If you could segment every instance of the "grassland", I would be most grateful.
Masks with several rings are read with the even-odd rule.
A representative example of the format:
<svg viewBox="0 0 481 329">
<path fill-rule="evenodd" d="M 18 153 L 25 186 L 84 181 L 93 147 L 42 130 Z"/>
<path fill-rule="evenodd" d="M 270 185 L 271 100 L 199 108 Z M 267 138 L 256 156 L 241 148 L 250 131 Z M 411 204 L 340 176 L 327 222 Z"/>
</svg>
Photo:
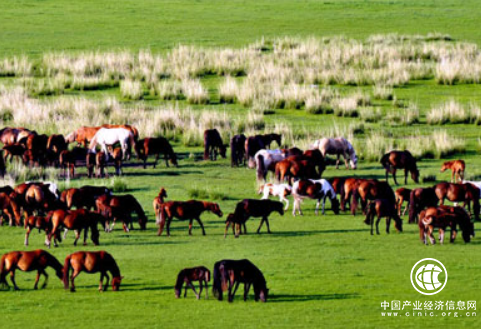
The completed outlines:
<svg viewBox="0 0 481 329">
<path fill-rule="evenodd" d="M 97 293 L 97 275 L 82 274 L 77 280 L 78 293 L 68 293 L 52 274 L 47 290 L 32 291 L 34 274 L 16 273 L 21 292 L 1 291 L 0 328 L 23 328 L 102 327 L 106 328 L 173 327 L 303 327 L 476 327 L 481 322 L 476 318 L 410 317 L 382 318 L 381 301 L 476 300 L 481 290 L 481 258 L 478 222 L 476 239 L 465 245 L 460 238 L 453 244 L 425 247 L 419 241 L 416 227 L 405 222 L 403 233 L 371 237 L 361 216 L 334 215 L 328 210 L 325 216 L 314 216 L 314 202 L 305 201 L 303 217 L 273 215 L 271 222 L 272 235 L 265 234 L 223 238 L 223 219 L 204 214 L 207 236 L 203 237 L 197 227 L 192 237 L 187 236 L 187 223 L 173 222 L 172 237 L 157 237 L 151 202 L 161 185 L 167 189 L 170 200 L 187 200 L 194 190 L 204 190 L 219 203 L 225 214 L 232 211 L 237 201 L 246 198 L 257 198 L 254 172 L 243 168 L 231 168 L 226 159 L 214 163 L 200 161 L 199 126 L 192 139 L 178 133 L 169 135 L 181 159 L 179 168 L 126 168 L 123 180 L 148 213 L 149 223 L 147 232 L 134 231 L 127 235 L 118 229 L 113 234 L 101 234 L 101 246 L 72 247 L 72 236 L 52 253 L 61 260 L 68 254 L 80 249 L 109 251 L 117 260 L 125 278 L 122 292 Z M 47 52 L 83 52 L 151 49 L 154 54 L 167 54 L 179 44 L 190 44 L 199 47 L 230 47 L 239 49 L 262 39 L 269 40 L 284 36 L 317 37 L 343 35 L 361 40 L 378 33 L 421 34 L 436 32 L 448 34 L 457 42 L 481 43 L 477 17 L 481 5 L 475 1 L 340 1 L 141 1 L 84 1 L 80 3 L 64 1 L 16 1 L 0 11 L 0 57 L 27 55 L 36 65 Z M 248 131 L 278 130 L 293 135 L 287 142 L 304 144 L 323 135 L 348 132 L 348 125 L 363 125 L 363 132 L 351 135 L 359 152 L 367 150 L 370 133 L 375 133 L 383 140 L 402 141 L 410 149 L 417 147 L 423 135 L 442 129 L 451 136 L 465 140 L 465 151 L 451 156 L 466 159 L 468 177 L 475 177 L 481 173 L 479 156 L 479 126 L 475 123 L 427 125 L 426 116 L 432 110 L 453 99 L 465 108 L 481 103 L 479 83 L 441 85 L 431 76 L 391 87 L 397 100 L 376 99 L 373 94 L 373 86 L 354 86 L 339 84 L 331 86 L 343 96 L 360 91 L 370 96 L 372 109 L 380 109 L 383 118 L 399 112 L 413 102 L 419 110 L 420 122 L 407 126 L 384 119 L 366 123 L 363 118 L 309 113 L 303 109 L 262 108 L 263 129 L 253 125 Z M 97 103 L 113 97 L 117 102 L 105 116 L 93 120 L 138 120 L 145 127 L 140 134 L 147 135 L 154 124 L 147 124 L 151 114 L 160 109 L 169 109 L 163 115 L 189 108 L 193 116 L 206 118 L 204 125 L 223 124 L 225 136 L 229 136 L 255 109 L 250 106 L 220 103 L 219 87 L 225 79 L 221 76 L 206 73 L 198 78 L 208 93 L 209 104 L 189 104 L 188 100 L 163 100 L 151 94 L 143 80 L 145 91 L 142 100 L 128 99 L 130 94 L 122 95 L 119 84 L 89 91 L 67 87 L 61 95 L 36 95 L 20 77 L 2 77 L 0 83 L 8 87 L 24 85 L 29 99 L 45 103 L 47 107 L 34 107 L 38 122 L 25 115 L 20 123 L 52 134 L 53 128 L 68 131 L 80 125 L 83 119 L 74 116 L 42 118 L 39 114 L 53 108 L 53 103 L 64 97 L 77 102 L 79 96 Z M 175 300 L 173 290 L 174 279 L 180 269 L 201 264 L 211 268 L 216 261 L 224 258 L 249 258 L 264 272 L 271 292 L 269 303 L 242 302 L 239 296 L 233 304 L 221 303 L 213 299 L 197 301 L 191 293 L 188 299 Z M 442 293 L 433 297 L 422 297 L 412 288 L 409 277 L 411 268 L 420 258 L 438 258 L 447 268 L 450 280 Z M 0 228 L 0 251 L 43 249 L 43 235 L 32 234 L 29 248 L 23 246 L 23 229 L 4 227 Z M 374 160 L 362 160 L 356 172 L 328 168 L 324 177 L 353 175 L 383 179 L 384 172 Z M 449 174 L 439 174 L 441 159 L 424 159 L 419 163 L 422 177 L 434 175 L 438 181 L 449 179 Z M 67 182 L 58 177 L 61 186 L 112 183 L 108 181 L 86 179 L 82 177 Z M 2 109 L 3 126 L 12 124 L 10 116 Z M 57 107 L 58 113 L 74 106 L 66 101 Z M 248 223 L 249 233 L 257 229 L 258 219 Z M 30 78 L 35 82 L 46 78 L 36 71 Z M 237 77 L 239 83 L 247 77 Z M 408 187 L 418 186 L 409 181 Z"/>
</svg>

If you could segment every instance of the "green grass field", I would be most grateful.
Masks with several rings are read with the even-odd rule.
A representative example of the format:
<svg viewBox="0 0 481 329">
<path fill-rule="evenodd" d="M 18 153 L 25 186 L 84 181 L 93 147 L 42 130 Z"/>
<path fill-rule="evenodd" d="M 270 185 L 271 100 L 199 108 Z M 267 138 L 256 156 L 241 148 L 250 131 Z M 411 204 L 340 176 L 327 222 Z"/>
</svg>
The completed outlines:
<svg viewBox="0 0 481 329">
<path fill-rule="evenodd" d="M 245 198 L 260 198 L 256 193 L 255 171 L 242 168 L 231 168 L 228 160 L 206 162 L 187 157 L 192 153 L 199 155 L 201 147 L 186 147 L 176 140 L 174 150 L 182 155 L 179 168 L 165 168 L 163 161 L 156 169 L 124 168 L 124 179 L 128 189 L 141 203 L 149 217 L 148 231 L 124 233 L 118 224 L 114 233 L 101 233 L 101 246 L 73 247 L 73 232 L 60 246 L 50 251 L 62 262 L 66 255 L 78 250 L 106 250 L 114 256 L 125 278 L 120 292 L 97 292 L 99 275 L 81 274 L 76 281 L 76 294 L 68 292 L 50 269 L 49 285 L 46 290 L 32 291 L 35 275 L 17 271 L 17 283 L 22 291 L 1 291 L 0 328 L 92 328 L 191 327 L 200 328 L 223 327 L 247 328 L 298 327 L 478 327 L 480 322 L 478 317 L 455 316 L 419 317 L 415 316 L 381 317 L 381 302 L 394 300 L 409 301 L 463 301 L 479 299 L 481 288 L 481 227 L 476 223 L 476 236 L 470 244 L 465 244 L 459 236 L 454 244 L 427 246 L 420 244 L 417 226 L 408 224 L 404 217 L 404 233 L 384 234 L 384 219 L 380 224 L 381 235 L 371 237 L 361 215 L 334 215 L 329 207 L 325 216 L 314 216 L 315 201 L 303 202 L 304 216 L 291 216 L 291 209 L 283 216 L 273 215 L 270 222 L 273 234 L 254 234 L 260 221 L 251 219 L 246 226 L 250 234 L 236 239 L 231 235 L 223 239 L 225 215 L 233 211 L 235 204 Z M 447 33 L 457 40 L 481 44 L 478 16 L 481 5 L 478 1 L 353 1 L 250 1 L 158 1 L 148 0 L 126 1 L 12 1 L 0 11 L 0 57 L 24 54 L 37 58 L 47 51 L 135 50 L 148 48 L 161 53 L 181 43 L 203 46 L 242 47 L 263 37 L 344 35 L 361 39 L 373 34 L 395 32 L 405 34 Z M 244 303 L 239 292 L 233 304 L 215 301 L 211 292 L 208 300 L 197 301 L 191 291 L 186 299 L 175 300 L 173 288 L 177 273 L 185 267 L 203 265 L 212 269 L 215 262 L 225 258 L 237 259 L 248 258 L 262 270 L 271 289 L 268 303 L 254 303 L 252 291 L 248 302 Z M 365 132 L 382 130 L 396 138 L 404 137 L 415 131 L 425 134 L 440 127 L 426 125 L 424 116 L 432 106 L 453 98 L 464 104 L 481 101 L 480 84 L 441 86 L 430 80 L 421 80 L 393 90 L 399 100 L 417 102 L 421 113 L 421 124 L 390 127 L 380 123 L 366 124 Z M 169 200 L 188 200 L 190 190 L 198 189 L 225 197 L 218 201 L 224 214 L 222 219 L 210 214 L 203 215 L 207 236 L 194 224 L 193 236 L 187 236 L 187 222 L 173 221 L 171 237 L 157 237 L 152 202 L 161 186 L 167 189 Z M 410 270 L 418 260 L 429 257 L 438 259 L 446 266 L 449 276 L 447 287 L 438 295 L 425 297 L 414 290 L 410 281 Z M 357 118 L 340 118 L 333 115 L 315 115 L 300 111 L 283 109 L 265 117 L 266 123 L 289 122 L 295 130 L 326 130 L 334 125 L 356 122 Z M 466 159 L 468 176 L 480 175 L 479 142 L 479 126 L 471 124 L 443 125 L 451 135 L 466 138 L 467 153 L 455 156 Z M 24 229 L 2 226 L 0 230 L 0 254 L 13 250 L 29 250 L 43 248 L 44 235 L 32 231 L 29 248 L 24 246 Z M 196 111 L 205 108 L 246 115 L 246 109 L 238 105 L 219 105 L 217 88 L 220 78 L 209 76 L 201 79 L 211 94 L 212 104 L 194 107 Z M 382 179 L 385 173 L 378 162 L 361 162 L 357 172 L 329 167 L 323 177 L 354 175 Z M 421 176 L 435 175 L 438 181 L 449 180 L 449 173 L 439 174 L 442 160 L 427 159 L 420 162 Z M 82 95 L 94 99 L 120 95 L 117 87 L 105 90 L 88 92 L 67 91 L 66 95 Z M 103 182 L 83 178 L 70 181 L 72 187 Z M 390 102 L 374 100 L 384 113 L 396 110 Z M 145 105 L 164 105 L 157 100 L 146 98 Z M 0 84 L 13 84 L 12 78 L 0 78 Z M 434 183 L 415 184 L 409 179 L 407 188 Z"/>
</svg>

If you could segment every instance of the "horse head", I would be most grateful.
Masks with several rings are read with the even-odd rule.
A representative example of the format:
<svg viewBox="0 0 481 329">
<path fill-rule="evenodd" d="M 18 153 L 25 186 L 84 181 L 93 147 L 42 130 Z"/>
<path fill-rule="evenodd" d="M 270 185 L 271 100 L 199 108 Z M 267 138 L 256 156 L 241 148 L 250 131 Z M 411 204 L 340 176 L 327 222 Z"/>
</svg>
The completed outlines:
<svg viewBox="0 0 481 329">
<path fill-rule="evenodd" d="M 161 188 L 158 195 L 159 199 L 163 200 L 163 199 L 168 197 L 167 194 L 166 189 L 163 187 L 161 187 Z"/>
<path fill-rule="evenodd" d="M 226 158 L 226 150 L 228 146 L 229 145 L 223 144 L 219 147 L 219 152 L 222 158 Z"/>
<path fill-rule="evenodd" d="M 121 280 L 125 277 L 121 276 L 116 276 L 118 277 L 113 277 L 112 282 L 112 287 L 113 291 L 118 291 L 120 290 Z"/>
<path fill-rule="evenodd" d="M 331 200 L 331 206 L 333 211 L 336 215 L 339 214 L 340 210 L 340 204 L 339 200 L 335 197 L 334 196 Z"/>
<path fill-rule="evenodd" d="M 219 217 L 222 217 L 223 215 L 223 214 L 218 204 L 216 203 L 209 203 L 208 206 L 208 210 L 209 210 L 215 214 Z"/>
</svg>

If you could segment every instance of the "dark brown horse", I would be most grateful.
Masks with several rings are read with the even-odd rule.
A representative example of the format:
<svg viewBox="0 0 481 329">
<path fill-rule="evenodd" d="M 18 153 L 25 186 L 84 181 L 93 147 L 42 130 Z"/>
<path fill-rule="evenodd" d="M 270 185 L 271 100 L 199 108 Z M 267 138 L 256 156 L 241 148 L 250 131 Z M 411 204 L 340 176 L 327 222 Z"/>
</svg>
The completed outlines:
<svg viewBox="0 0 481 329">
<path fill-rule="evenodd" d="M 444 172 L 445 170 L 450 169 L 451 171 L 451 182 L 454 183 L 456 182 L 456 177 L 457 175 L 457 179 L 461 182 L 464 180 L 465 166 L 466 168 L 464 160 L 452 160 L 454 161 L 450 161 L 444 162 L 440 170 L 440 172 Z"/>
<path fill-rule="evenodd" d="M 240 283 L 244 283 L 244 301 L 246 301 L 251 286 L 253 285 L 255 301 L 261 300 L 262 302 L 266 302 L 268 297 L 269 289 L 267 288 L 266 281 L 262 273 L 253 263 L 246 259 L 241 260 L 222 260 L 215 263 L 213 277 L 213 292 L 220 302 L 223 300 L 223 292 L 228 290 L 228 301 L 233 302 L 234 297 Z"/>
<path fill-rule="evenodd" d="M 118 176 L 122 175 L 123 154 L 121 148 L 117 147 L 118 148 L 114 148 L 112 152 L 111 151 L 112 161 L 113 161 L 116 174 Z"/>
<path fill-rule="evenodd" d="M 251 168 L 255 168 L 255 163 L 254 158 L 257 152 L 261 150 L 266 148 L 263 138 L 258 135 L 254 135 L 256 136 L 251 136 L 246 138 L 245 145 L 245 157 L 247 158 L 248 162 L 248 167 Z"/>
<path fill-rule="evenodd" d="M 85 209 L 69 210 L 64 210 L 60 209 L 49 212 L 46 220 L 50 222 L 52 227 L 47 239 L 48 239 L 47 244 L 50 249 L 52 237 L 57 236 L 61 228 L 65 229 L 64 238 L 65 240 L 68 230 L 75 230 L 75 237 L 74 246 L 76 246 L 82 230 L 84 230 L 84 245 L 87 245 L 88 230 L 90 229 L 91 233 L 91 239 L 94 245 L 99 245 L 99 238 L 98 223 L 104 225 L 104 219 L 101 215 L 89 211 Z M 58 246 L 55 240 L 54 241 L 55 246 Z"/>
<path fill-rule="evenodd" d="M 1 154 L 0 155 L 0 177 L 3 179 L 6 173 L 6 168 L 5 161 L 3 155 L 3 150 L 0 150 Z"/>
<path fill-rule="evenodd" d="M 418 216 L 420 212 L 424 209 L 428 207 L 435 207 L 440 202 L 436 194 L 434 186 L 429 188 L 421 188 L 413 189 L 410 194 L 409 209 L 409 223 L 418 223 Z"/>
<path fill-rule="evenodd" d="M 178 167 L 177 159 L 176 155 L 171 145 L 167 139 L 163 137 L 156 138 L 147 138 L 139 140 L 136 144 L 136 151 L 138 158 L 144 160 L 144 167 L 145 169 L 148 157 L 152 155 L 156 155 L 153 167 L 155 168 L 160 155 L 160 154 L 164 154 L 165 163 L 168 168 L 169 166 L 168 159 L 174 166 Z"/>
<path fill-rule="evenodd" d="M 480 206 L 480 190 L 476 187 L 470 183 L 460 184 L 456 184 L 444 182 L 445 183 L 440 183 L 435 186 L 435 191 L 436 195 L 440 201 L 440 205 L 444 205 L 444 200 L 447 199 L 452 202 L 463 202 L 465 207 L 466 205 L 471 214 L 471 203 L 473 206 L 473 212 L 475 220 L 478 221 L 479 220 Z"/>
<path fill-rule="evenodd" d="M 138 216 L 138 222 L 141 230 L 145 230 L 147 223 L 147 217 L 142 207 L 135 197 L 129 193 L 125 195 L 117 196 L 111 196 L 109 205 L 112 207 L 115 207 L 124 214 L 130 218 L 131 214 L 134 213 Z M 130 229 L 133 229 L 132 220 L 130 220 Z M 113 228 L 113 224 L 111 228 Z"/>
<path fill-rule="evenodd" d="M 282 140 L 282 136 L 279 134 L 273 133 L 270 133 L 266 134 L 256 135 L 256 137 L 259 137 L 262 141 L 265 148 L 269 149 L 271 144 L 271 143 L 275 141 L 280 148 L 281 146 Z"/>
<path fill-rule="evenodd" d="M 61 152 L 68 149 L 68 145 L 63 135 L 59 134 L 54 134 L 49 136 L 47 143 L 47 151 L 48 155 L 47 156 L 49 160 L 50 163 L 53 164 L 57 165 L 59 161 L 59 157 Z"/>
<path fill-rule="evenodd" d="M 104 177 L 104 176 L 108 177 L 107 164 L 107 155 L 102 151 L 95 153 L 95 164 L 97 172 L 96 176 L 98 177 L 96 178 Z"/>
<path fill-rule="evenodd" d="M 398 216 L 395 203 L 392 203 L 392 200 L 381 199 L 377 199 L 369 202 L 366 217 L 364 223 L 371 226 L 371 235 L 374 235 L 373 231 L 375 216 L 377 216 L 376 227 L 376 232 L 379 236 L 379 223 L 382 217 L 386 217 L 386 233 L 389 234 L 390 224 L 392 218 L 395 222 L 395 227 L 398 232 L 402 232 L 402 219 Z"/>
<path fill-rule="evenodd" d="M 245 153 L 245 146 L 246 136 L 243 134 L 239 134 L 241 135 L 236 135 L 232 137 L 230 141 L 231 155 L 231 166 L 233 167 L 241 165 L 245 165 L 246 158 Z"/>
<path fill-rule="evenodd" d="M 86 165 L 88 177 L 91 178 L 95 175 L 94 174 L 96 163 L 96 153 L 90 152 L 89 151 L 86 155 Z"/>
<path fill-rule="evenodd" d="M 180 220 L 189 220 L 189 235 L 192 235 L 192 228 L 193 220 L 197 221 L 201 227 L 203 235 L 206 235 L 203 223 L 200 219 L 200 215 L 205 211 L 210 211 L 220 217 L 224 216 L 218 204 L 216 203 L 193 200 L 188 201 L 172 201 L 166 202 L 161 205 L 160 214 L 158 222 L 159 228 L 158 235 L 161 235 L 164 224 L 165 222 L 167 225 L 167 235 L 170 236 L 170 226 L 171 222 L 174 217 Z"/>
<path fill-rule="evenodd" d="M 63 269 L 61 263 L 56 258 L 46 251 L 38 249 L 34 251 L 15 251 L 4 254 L 0 261 L 0 286 L 3 285 L 9 287 L 5 277 L 10 273 L 10 278 L 15 290 L 19 290 L 19 289 L 15 281 L 15 271 L 18 269 L 25 272 L 37 271 L 37 276 L 35 281 L 34 290 L 38 289 L 39 280 L 41 275 L 45 275 L 45 281 L 41 288 L 46 288 L 48 280 L 48 275 L 45 271 L 47 267 L 51 267 L 56 271 L 56 275 L 62 280 L 63 276 Z"/>
<path fill-rule="evenodd" d="M 453 243 L 456 237 L 458 224 L 462 231 L 462 235 L 465 242 L 470 242 L 472 236 L 474 236 L 474 223 L 472 223 L 469 215 L 464 208 L 460 207 L 439 206 L 437 207 L 431 207 L 421 212 L 418 225 L 420 230 L 420 238 L 423 243 L 427 245 L 428 243 L 426 237 L 429 237 L 431 244 L 435 244 L 435 239 L 433 235 L 434 228 L 438 228 L 439 232 L 439 239 L 441 244 L 443 244 L 445 232 L 447 227 L 451 227 L 450 242 Z"/>
<path fill-rule="evenodd" d="M 380 161 L 385 169 L 386 173 L 386 182 L 388 182 L 388 174 L 392 173 L 395 184 L 398 185 L 396 178 L 396 173 L 397 169 L 404 169 L 405 183 L 407 185 L 407 180 L 408 172 L 411 172 L 411 177 L 415 183 L 419 183 L 419 171 L 417 167 L 416 159 L 413 157 L 409 151 L 391 151 L 383 156 Z"/>
<path fill-rule="evenodd" d="M 401 211 L 403 216 L 404 216 L 409 208 L 410 202 L 410 197 L 412 190 L 410 189 L 404 188 L 400 188 L 395 191 L 396 203 L 397 212 L 400 217 L 401 215 Z M 406 200 L 407 204 L 403 212 L 402 209 L 402 205 Z"/>
<path fill-rule="evenodd" d="M 20 161 L 24 162 L 24 158 L 23 157 L 26 150 L 26 148 L 23 144 L 19 143 L 15 143 L 13 144 L 9 144 L 4 146 L 3 148 L 3 152 L 4 162 L 6 162 L 10 159 L 10 164 L 12 162 L 14 157 L 15 157 L 21 160 Z"/>
<path fill-rule="evenodd" d="M 226 222 L 225 232 L 224 237 L 225 238 L 229 227 L 231 224 L 236 226 L 236 231 L 235 237 L 238 237 L 240 233 L 240 226 L 243 225 L 245 232 L 243 233 L 247 233 L 245 229 L 245 223 L 249 218 L 254 217 L 260 217 L 262 218 L 259 226 L 256 233 L 260 233 L 260 230 L 264 222 L 266 223 L 268 233 L 271 233 L 268 218 L 272 212 L 277 212 L 281 215 L 285 214 L 284 213 L 283 204 L 278 201 L 269 200 L 265 199 L 261 200 L 253 199 L 244 199 L 243 201 L 239 202 L 236 206 L 233 216 L 229 216 Z"/>
<path fill-rule="evenodd" d="M 176 298 L 179 298 L 184 284 L 185 282 L 185 289 L 184 298 L 186 297 L 189 286 L 194 292 L 194 293 L 199 300 L 205 285 L 206 293 L 206 300 L 208 297 L 208 283 L 210 280 L 210 272 L 207 268 L 203 266 L 197 267 L 184 269 L 180 271 L 177 277 L 175 288 L 175 294 Z M 199 282 L 199 293 L 197 293 L 193 284 L 194 280 Z"/>
<path fill-rule="evenodd" d="M 68 170 L 68 177 L 75 178 L 75 167 L 77 161 L 85 160 L 88 152 L 88 149 L 76 147 L 71 150 L 65 150 L 60 152 L 59 159 L 59 164 L 62 169 L 63 167 L 63 174 L 65 178 L 67 175 L 66 171 Z"/>
<path fill-rule="evenodd" d="M 109 277 L 108 272 L 110 272 L 112 276 L 112 287 L 113 291 L 117 291 L 120 289 L 121 281 L 123 278 L 120 273 L 119 267 L 113 257 L 105 251 L 91 252 L 80 251 L 67 256 L 64 263 L 63 272 L 63 281 L 65 289 L 70 289 L 71 292 L 75 292 L 74 280 L 81 272 L 92 273 L 96 273 L 100 272 L 101 276 L 100 277 L 99 291 L 106 291 L 108 287 L 110 278 Z M 71 268 L 73 271 L 69 281 L 69 273 Z M 105 286 L 103 286 L 103 279 L 106 278 Z"/>
<path fill-rule="evenodd" d="M 84 208 L 88 209 L 92 209 L 96 208 L 96 201 L 98 197 L 105 195 L 111 195 L 111 190 L 104 186 L 91 186 L 87 185 L 80 188 L 73 188 L 63 191 L 60 199 L 64 202 L 69 209 L 76 207 L 77 209 Z"/>
<path fill-rule="evenodd" d="M 203 160 L 211 160 L 215 161 L 217 158 L 217 154 L 221 154 L 221 157 L 226 158 L 226 145 L 224 145 L 221 137 L 219 132 L 215 129 L 209 129 L 204 131 L 204 153 Z"/>
<path fill-rule="evenodd" d="M 345 198 L 345 192 L 344 188 L 345 182 L 349 177 L 333 177 L 329 179 L 328 180 L 336 194 L 340 195 L 340 202 L 341 210 L 345 212 L 345 203 L 346 205 Z"/>
<path fill-rule="evenodd" d="M 351 213 L 355 215 L 359 199 L 361 203 L 361 209 L 365 215 L 367 210 L 366 208 L 368 200 L 384 199 L 388 202 L 394 205 L 396 204 L 395 198 L 395 194 L 390 186 L 387 182 L 380 181 L 373 179 L 367 179 L 359 182 L 357 187 L 354 191 L 352 196 L 351 209 Z"/>
<path fill-rule="evenodd" d="M 6 216 L 8 219 L 10 227 L 14 225 L 19 226 L 21 225 L 21 220 L 22 214 L 17 202 L 8 195 L 2 192 L 0 195 L 0 209 L 2 212 L 2 216 L 0 216 L 0 226 L 3 225 L 3 216 Z"/>
</svg>

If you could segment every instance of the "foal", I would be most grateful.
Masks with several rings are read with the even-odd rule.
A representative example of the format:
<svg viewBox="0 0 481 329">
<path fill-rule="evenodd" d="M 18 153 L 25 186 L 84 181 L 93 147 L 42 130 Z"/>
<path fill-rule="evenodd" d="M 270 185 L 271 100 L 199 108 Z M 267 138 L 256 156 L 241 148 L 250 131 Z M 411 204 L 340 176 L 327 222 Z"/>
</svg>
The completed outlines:
<svg viewBox="0 0 481 329">
<path fill-rule="evenodd" d="M 406 200 L 407 204 L 402 213 L 402 216 L 404 216 L 409 208 L 410 204 L 410 195 L 412 191 L 411 189 L 404 188 L 400 188 L 395 191 L 396 203 L 396 205 L 398 216 L 401 216 L 402 205 Z"/>
<path fill-rule="evenodd" d="M 292 187 L 287 184 L 278 184 L 266 183 L 268 184 L 261 185 L 259 191 L 258 189 L 258 194 L 263 194 L 262 199 L 268 199 L 270 195 L 274 196 L 278 196 L 280 201 L 285 203 L 286 205 L 284 210 L 288 210 L 289 205 L 289 201 L 286 197 L 292 194 L 291 193 Z"/>
<path fill-rule="evenodd" d="M 461 183 L 464 179 L 465 168 L 465 164 L 464 160 L 452 160 L 454 161 L 450 161 L 444 162 L 440 170 L 440 172 L 444 172 L 445 170 L 450 169 L 452 173 L 451 176 L 451 182 L 454 183 L 456 182 L 456 176 Z"/>
<path fill-rule="evenodd" d="M 398 216 L 395 205 L 390 200 L 382 199 L 377 199 L 370 202 L 368 206 L 368 209 L 364 223 L 371 226 L 371 235 L 373 235 L 374 218 L 377 214 L 376 228 L 376 232 L 379 236 L 379 223 L 382 217 L 386 217 L 386 233 L 390 234 L 389 233 L 391 219 L 394 219 L 395 223 L 395 227 L 397 231 L 402 232 L 402 219 Z"/>
<path fill-rule="evenodd" d="M 186 297 L 189 286 L 194 292 L 197 299 L 199 299 L 205 284 L 206 294 L 206 299 L 208 299 L 208 283 L 210 280 L 210 272 L 207 268 L 203 266 L 197 267 L 184 269 L 180 271 L 177 277 L 175 288 L 175 294 L 176 298 L 179 298 L 184 284 L 185 282 L 185 289 L 184 298 Z M 198 295 L 193 284 L 192 281 L 198 281 L 200 289 Z"/>
</svg>

